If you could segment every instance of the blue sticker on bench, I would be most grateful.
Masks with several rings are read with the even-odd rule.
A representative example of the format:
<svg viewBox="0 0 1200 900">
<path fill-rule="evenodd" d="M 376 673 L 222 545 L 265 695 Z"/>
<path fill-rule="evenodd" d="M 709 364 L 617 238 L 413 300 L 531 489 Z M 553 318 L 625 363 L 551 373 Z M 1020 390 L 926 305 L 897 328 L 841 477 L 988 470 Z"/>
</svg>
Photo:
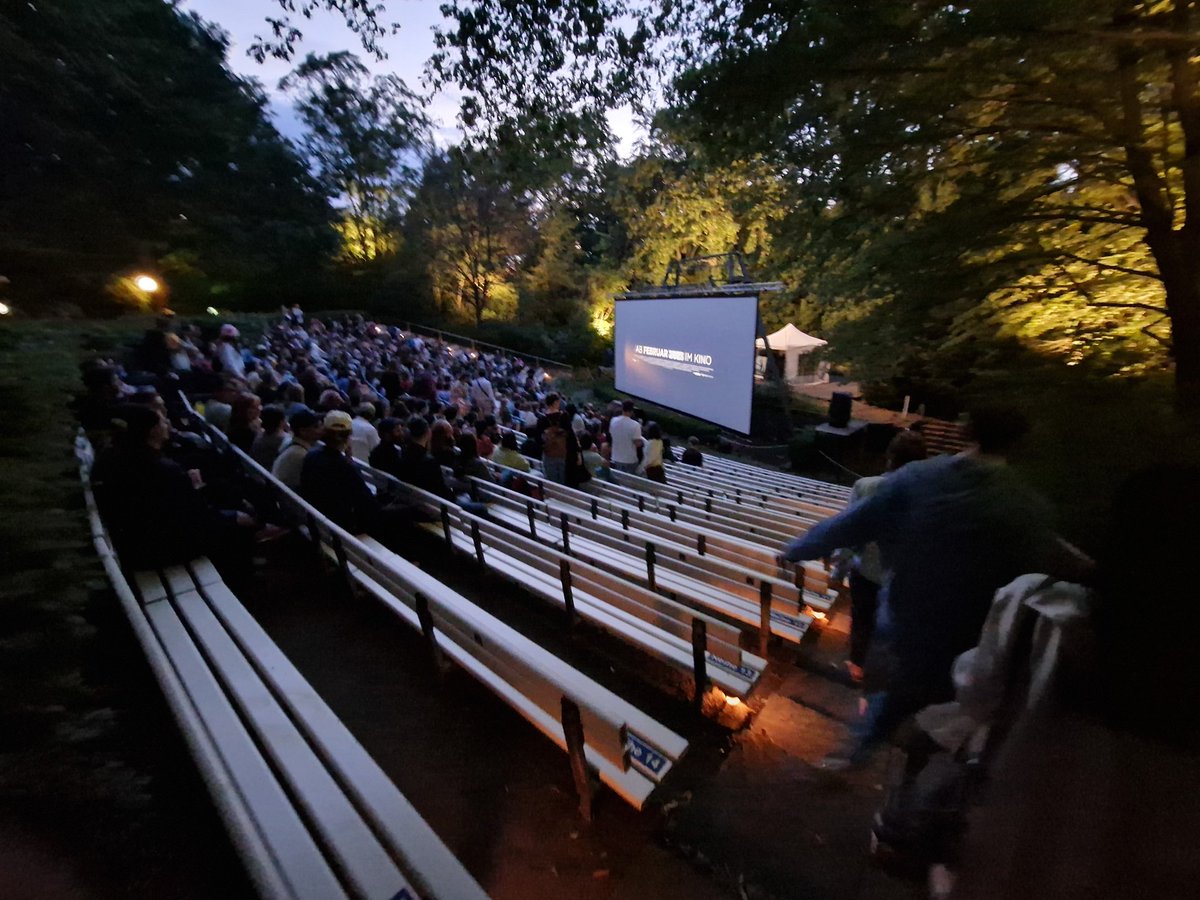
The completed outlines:
<svg viewBox="0 0 1200 900">
<path fill-rule="evenodd" d="M 758 678 L 760 673 L 754 669 L 744 666 L 735 665 L 708 652 L 706 656 L 707 663 L 729 672 L 739 675 L 754 683 Z"/>
<path fill-rule="evenodd" d="M 777 611 L 772 611 L 770 615 L 772 620 L 780 622 L 802 631 L 806 630 L 811 620 L 807 618 L 802 619 Z"/>
<path fill-rule="evenodd" d="M 416 896 L 412 893 L 408 887 L 403 888 L 392 897 L 391 900 L 417 900 Z"/>
<path fill-rule="evenodd" d="M 655 748 L 631 731 L 627 730 L 627 749 L 629 753 L 631 762 L 635 764 L 657 779 L 661 778 L 670 764 L 670 760 Z"/>
</svg>

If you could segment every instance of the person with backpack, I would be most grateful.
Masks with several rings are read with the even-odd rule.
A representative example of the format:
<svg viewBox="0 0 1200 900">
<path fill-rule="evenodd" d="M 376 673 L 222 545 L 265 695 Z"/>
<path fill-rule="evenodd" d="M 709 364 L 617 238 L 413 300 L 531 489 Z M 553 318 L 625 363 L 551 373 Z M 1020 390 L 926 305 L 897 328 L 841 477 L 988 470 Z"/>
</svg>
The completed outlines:
<svg viewBox="0 0 1200 900">
<path fill-rule="evenodd" d="M 559 484 L 567 485 L 568 445 L 568 423 L 563 422 L 564 414 L 557 412 L 549 416 L 541 434 L 542 460 L 543 473 L 547 479 Z"/>
</svg>

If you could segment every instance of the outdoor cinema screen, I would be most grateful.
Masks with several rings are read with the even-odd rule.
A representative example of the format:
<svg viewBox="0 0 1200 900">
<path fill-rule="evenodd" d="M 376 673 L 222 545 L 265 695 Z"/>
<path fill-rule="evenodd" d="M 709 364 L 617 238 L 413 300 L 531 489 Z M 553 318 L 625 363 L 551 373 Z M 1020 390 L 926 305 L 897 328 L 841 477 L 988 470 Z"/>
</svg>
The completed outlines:
<svg viewBox="0 0 1200 900">
<path fill-rule="evenodd" d="M 705 297 L 618 300 L 615 304 L 615 385 L 618 391 L 706 420 L 740 433 L 749 434 L 750 427 L 757 320 L 757 297 Z"/>
</svg>

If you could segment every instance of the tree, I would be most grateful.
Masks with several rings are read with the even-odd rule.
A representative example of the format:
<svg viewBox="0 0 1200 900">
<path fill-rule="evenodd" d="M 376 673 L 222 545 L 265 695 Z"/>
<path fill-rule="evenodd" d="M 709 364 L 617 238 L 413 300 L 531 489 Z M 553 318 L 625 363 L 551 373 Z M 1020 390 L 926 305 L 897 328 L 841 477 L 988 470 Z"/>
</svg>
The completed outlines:
<svg viewBox="0 0 1200 900">
<path fill-rule="evenodd" d="M 834 247 L 809 274 L 819 283 L 841 282 L 904 335 L 931 319 L 945 332 L 984 304 L 1007 309 L 1030 323 L 1047 316 L 1035 309 L 1048 301 L 1054 311 L 1047 334 L 1082 327 L 1086 344 L 1094 322 L 1113 321 L 1144 348 L 1168 345 L 1181 404 L 1200 407 L 1200 101 L 1195 60 L 1200 43 L 1195 0 L 989 0 L 968 4 L 904 0 L 686 1 L 659 6 L 620 7 L 625 19 L 595 33 L 597 3 L 581 0 L 553 5 L 549 30 L 558 46 L 508 48 L 518 29 L 537 22 L 541 4 L 524 13 L 503 0 L 450 6 L 466 36 L 455 45 L 465 82 L 483 93 L 503 83 L 514 53 L 527 65 L 504 97 L 519 108 L 541 78 L 560 78 L 555 54 L 584 54 L 601 64 L 594 82 L 568 81 L 582 93 L 570 103 L 613 103 L 628 96 L 628 67 L 650 71 L 649 48 L 675 70 L 672 124 L 713 152 L 740 159 L 759 153 L 804 188 L 808 206 L 793 230 L 827 246 L 826 235 L 855 236 L 862 255 Z M 638 41 L 619 40 L 632 29 Z"/>
<path fill-rule="evenodd" d="M 759 160 L 737 160 L 725 166 L 709 165 L 685 147 L 663 141 L 656 151 L 634 160 L 614 186 L 613 208 L 623 221 L 629 256 L 622 266 L 630 283 L 658 283 L 672 261 L 734 251 L 744 254 L 758 270 L 768 270 L 773 223 L 781 217 L 782 181 Z M 712 273 L 700 273 L 705 280 Z"/>
<path fill-rule="evenodd" d="M 260 63 L 269 56 L 285 60 L 292 59 L 297 46 L 303 39 L 303 34 L 286 13 L 298 13 L 305 20 L 311 19 L 314 13 L 321 10 L 341 16 L 350 30 L 359 36 L 363 48 L 378 60 L 386 59 L 386 55 L 379 43 L 380 38 L 399 32 L 400 23 L 386 21 L 383 17 L 386 5 L 375 0 L 273 0 L 286 15 L 266 17 L 266 24 L 270 26 L 270 37 L 257 35 L 248 52 Z"/>
<path fill-rule="evenodd" d="M 651 32 L 641 19 L 627 17 L 633 6 L 628 0 L 578 0 L 572 4 L 539 0 L 452 0 L 441 7 L 448 24 L 434 32 L 436 50 L 428 65 L 435 87 L 453 84 L 461 93 L 459 122 L 473 148 L 497 148 L 510 158 L 520 157 L 547 182 L 560 181 L 574 173 L 596 168 L 612 155 L 613 140 L 606 113 L 621 102 L 636 103 L 647 94 L 644 69 L 623 64 L 633 54 L 642 55 Z"/>
<path fill-rule="evenodd" d="M 516 308 L 516 280 L 532 246 L 532 230 L 528 202 L 504 176 L 504 167 L 484 154 L 470 154 L 457 148 L 431 157 L 425 167 L 422 182 L 408 216 L 409 227 L 425 253 L 428 262 L 435 304 L 443 313 L 467 313 L 478 326 L 486 316 L 510 317 Z"/>
<path fill-rule="evenodd" d="M 401 214 L 417 184 L 420 156 L 429 144 L 429 124 L 419 101 L 400 78 L 390 74 L 369 79 L 366 67 L 352 54 L 344 51 L 322 56 L 312 54 L 279 84 L 281 89 L 296 95 L 296 106 L 308 130 L 301 144 L 328 196 L 345 207 L 338 230 L 342 240 L 342 258 L 354 262 L 369 262 L 396 251 Z"/>
<path fill-rule="evenodd" d="M 1026 322 L 1038 319 L 1047 300 L 1064 314 L 1048 324 L 1052 333 L 1114 320 L 1145 342 L 1168 342 L 1181 404 L 1200 407 L 1200 99 L 1193 59 L 1200 44 L 1195 2 L 987 1 L 969 4 L 885 2 L 862 4 L 815 2 L 780 5 L 739 4 L 702 31 L 712 54 L 680 80 L 677 102 L 697 131 L 716 143 L 774 153 L 798 166 L 845 218 L 875 217 L 875 247 L 897 249 L 875 286 L 893 315 L 906 306 L 929 310 L 916 293 L 937 291 L 939 280 L 960 293 L 936 304 L 950 322 L 984 299 L 1027 307 Z M 1154 328 L 1159 319 L 1170 326 L 1166 336 Z"/>
<path fill-rule="evenodd" d="M 108 280 L 135 267 L 186 267 L 198 291 L 221 288 L 223 301 L 251 291 L 251 282 L 285 285 L 281 272 L 302 278 L 321 247 L 328 211 L 300 162 L 266 119 L 264 97 L 255 84 L 235 77 L 223 66 L 227 40 L 217 29 L 158 0 L 117 0 L 105 4 L 63 0 L 57 3 L 8 5 L 0 13 L 0 58 L 4 59 L 0 96 L 0 256 L 18 299 L 95 300 Z"/>
</svg>

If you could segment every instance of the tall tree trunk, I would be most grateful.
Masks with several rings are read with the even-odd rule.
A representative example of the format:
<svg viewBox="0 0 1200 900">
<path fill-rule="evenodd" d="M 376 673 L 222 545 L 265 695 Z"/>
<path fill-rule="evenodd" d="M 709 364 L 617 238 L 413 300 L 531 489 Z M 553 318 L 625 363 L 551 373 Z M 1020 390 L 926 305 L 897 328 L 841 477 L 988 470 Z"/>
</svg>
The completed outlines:
<svg viewBox="0 0 1200 900">
<path fill-rule="evenodd" d="M 1200 246 L 1188 236 L 1174 234 L 1177 252 L 1168 266 L 1160 260 L 1159 265 L 1165 287 L 1167 312 L 1170 318 L 1172 355 L 1174 362 L 1174 378 L 1177 408 L 1182 411 L 1200 415 Z"/>
</svg>

